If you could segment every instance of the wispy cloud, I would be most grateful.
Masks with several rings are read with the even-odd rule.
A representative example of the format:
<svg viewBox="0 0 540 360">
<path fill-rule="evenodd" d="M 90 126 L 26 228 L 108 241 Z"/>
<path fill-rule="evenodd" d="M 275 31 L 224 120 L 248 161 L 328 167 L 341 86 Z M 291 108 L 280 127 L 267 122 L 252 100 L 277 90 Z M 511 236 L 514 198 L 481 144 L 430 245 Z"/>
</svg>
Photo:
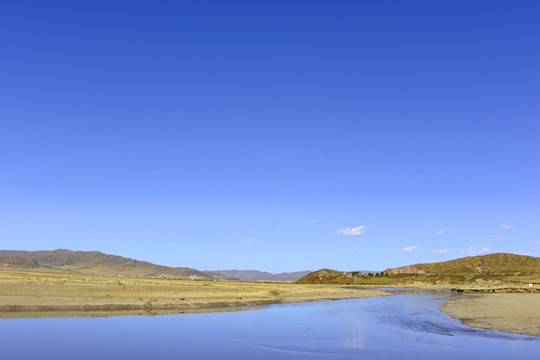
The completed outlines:
<svg viewBox="0 0 540 360">
<path fill-rule="evenodd" d="M 310 224 L 315 224 L 316 223 L 316 219 L 312 219 L 310 222 Z"/>
<path fill-rule="evenodd" d="M 402 252 L 407 253 L 411 252 L 416 248 L 418 247 L 416 246 L 408 246 L 410 247 L 406 247 L 402 249 Z"/>
<path fill-rule="evenodd" d="M 508 224 L 502 224 L 500 227 L 500 228 L 505 229 L 509 229 L 513 227 L 515 225 L 511 224 L 510 225 Z"/>
<path fill-rule="evenodd" d="M 252 242 L 256 239 L 252 238 L 248 238 L 248 239 L 244 241 L 250 243 L 248 242 Z"/>
<path fill-rule="evenodd" d="M 341 229 L 337 231 L 337 234 L 342 235 L 359 236 L 363 234 L 363 231 L 368 227 L 364 225 L 362 225 L 360 226 L 351 228 L 347 227 L 348 228 Z"/>
<path fill-rule="evenodd" d="M 491 250 L 489 246 L 488 246 L 479 251 L 475 250 L 474 251 L 472 247 L 464 251 L 461 252 L 464 253 L 470 256 L 472 256 L 483 255 L 491 252 Z"/>
<path fill-rule="evenodd" d="M 353 252 L 358 252 L 359 250 L 360 249 L 357 248 L 353 249 Z"/>
<path fill-rule="evenodd" d="M 496 236 L 498 235 L 493 235 L 493 241 L 497 241 L 502 240 L 502 237 Z"/>
<path fill-rule="evenodd" d="M 536 241 L 532 242 L 531 246 L 536 246 L 540 245 L 540 241 Z"/>
<path fill-rule="evenodd" d="M 441 249 L 433 251 L 438 254 L 447 254 L 451 251 L 447 249 Z"/>
<path fill-rule="evenodd" d="M 486 254 L 491 252 L 491 251 L 490 247 L 485 247 L 485 248 L 477 252 L 479 253 L 476 254 L 481 255 Z"/>
<path fill-rule="evenodd" d="M 444 233 L 448 231 L 448 229 L 444 228 L 442 229 L 435 234 L 436 236 L 440 236 L 444 234 Z"/>
</svg>

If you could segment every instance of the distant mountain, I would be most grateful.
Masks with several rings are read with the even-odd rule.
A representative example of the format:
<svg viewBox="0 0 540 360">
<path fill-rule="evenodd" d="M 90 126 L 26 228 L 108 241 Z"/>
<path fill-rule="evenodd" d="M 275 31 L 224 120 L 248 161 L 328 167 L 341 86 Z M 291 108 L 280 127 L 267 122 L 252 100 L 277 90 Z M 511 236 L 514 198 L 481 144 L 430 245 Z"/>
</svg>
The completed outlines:
<svg viewBox="0 0 540 360">
<path fill-rule="evenodd" d="M 219 274 L 224 276 L 237 279 L 243 281 L 261 281 L 284 282 L 293 282 L 298 280 L 304 276 L 310 273 L 311 271 L 286 272 L 274 274 L 272 273 L 253 270 L 212 270 L 208 272 Z"/>
<path fill-rule="evenodd" d="M 31 269 L 36 270 L 69 272 L 89 274 L 116 275 L 151 277 L 160 277 L 190 279 L 198 279 L 221 280 L 228 279 L 222 275 L 199 271 L 188 267 L 170 267 L 153 264 L 149 262 L 135 260 L 118 256 L 105 254 L 97 251 L 74 251 L 62 249 L 51 251 L 18 251 L 0 250 L 0 268 Z"/>
<path fill-rule="evenodd" d="M 506 253 L 498 253 L 489 255 L 466 257 L 448 261 L 435 263 L 417 264 L 396 268 L 389 268 L 383 272 L 390 275 L 403 274 L 430 274 L 453 275 L 477 273 L 507 274 L 516 273 L 540 273 L 540 258 L 522 255 L 518 255 Z"/>
</svg>

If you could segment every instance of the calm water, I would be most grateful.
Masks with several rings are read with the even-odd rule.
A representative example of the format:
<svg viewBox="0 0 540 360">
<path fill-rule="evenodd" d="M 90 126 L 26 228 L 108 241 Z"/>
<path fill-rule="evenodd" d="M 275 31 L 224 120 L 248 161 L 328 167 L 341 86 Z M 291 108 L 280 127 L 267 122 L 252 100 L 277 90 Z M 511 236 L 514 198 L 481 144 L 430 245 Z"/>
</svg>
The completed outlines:
<svg viewBox="0 0 540 360">
<path fill-rule="evenodd" d="M 155 316 L 133 316 L 98 318 L 52 318 L 0 320 L 0 353 L 2 359 L 56 359 L 229 359 L 460 359 L 540 359 L 540 338 L 467 328 L 439 311 L 445 293 L 407 292 L 392 297 L 273 306 L 257 309 L 253 311 Z"/>
</svg>

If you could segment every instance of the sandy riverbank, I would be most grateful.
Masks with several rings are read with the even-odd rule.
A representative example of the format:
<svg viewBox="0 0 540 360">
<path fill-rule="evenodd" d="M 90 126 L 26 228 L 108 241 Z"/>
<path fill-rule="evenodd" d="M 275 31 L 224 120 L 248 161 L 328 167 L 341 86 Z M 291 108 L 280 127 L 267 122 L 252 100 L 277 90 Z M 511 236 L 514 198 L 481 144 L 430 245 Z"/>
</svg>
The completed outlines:
<svg viewBox="0 0 540 360">
<path fill-rule="evenodd" d="M 442 310 L 446 313 L 455 318 L 460 320 L 468 326 L 492 330 L 496 330 L 513 333 L 531 335 L 540 337 L 540 294 L 536 293 L 527 294 L 509 293 L 497 293 L 493 294 L 479 294 L 467 295 L 456 300 L 449 301 L 443 306 Z"/>
<path fill-rule="evenodd" d="M 0 318 L 5 317 L 26 317 L 23 313 L 63 312 L 65 314 L 80 311 L 95 313 L 117 311 L 121 312 L 162 311 L 182 312 L 203 309 L 263 305 L 279 303 L 292 303 L 375 297 L 390 294 L 380 290 L 343 288 L 336 286 L 284 283 L 258 283 L 202 281 L 136 278 L 125 278 L 98 276 L 31 273 L 0 272 Z"/>
</svg>

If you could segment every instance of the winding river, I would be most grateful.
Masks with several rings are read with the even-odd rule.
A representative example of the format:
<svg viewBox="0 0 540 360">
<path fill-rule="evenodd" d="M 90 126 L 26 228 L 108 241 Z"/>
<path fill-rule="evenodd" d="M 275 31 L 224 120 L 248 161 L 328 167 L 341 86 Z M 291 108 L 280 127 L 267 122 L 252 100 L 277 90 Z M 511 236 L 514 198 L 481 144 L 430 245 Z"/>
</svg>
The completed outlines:
<svg viewBox="0 0 540 360">
<path fill-rule="evenodd" d="M 470 328 L 442 313 L 440 308 L 447 297 L 451 296 L 448 292 L 414 291 L 396 291 L 397 295 L 378 298 L 281 305 L 244 309 L 248 311 L 152 316 L 129 316 L 62 318 L 8 319 L 0 320 L 0 349 L 3 359 L 53 359 L 57 360 L 72 359 L 293 359 L 480 359 L 538 359 L 540 352 L 540 338 Z"/>
</svg>

